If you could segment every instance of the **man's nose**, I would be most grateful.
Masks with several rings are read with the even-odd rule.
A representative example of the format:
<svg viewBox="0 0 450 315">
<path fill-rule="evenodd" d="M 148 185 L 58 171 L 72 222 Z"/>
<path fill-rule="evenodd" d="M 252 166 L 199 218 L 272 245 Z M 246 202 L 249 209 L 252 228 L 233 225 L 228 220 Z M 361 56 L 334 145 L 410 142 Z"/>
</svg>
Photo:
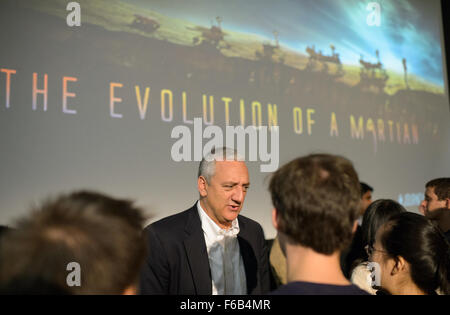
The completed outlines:
<svg viewBox="0 0 450 315">
<path fill-rule="evenodd" d="M 232 200 L 240 204 L 243 203 L 245 196 L 244 188 L 241 187 L 237 187 L 234 191 L 232 196 Z"/>
</svg>

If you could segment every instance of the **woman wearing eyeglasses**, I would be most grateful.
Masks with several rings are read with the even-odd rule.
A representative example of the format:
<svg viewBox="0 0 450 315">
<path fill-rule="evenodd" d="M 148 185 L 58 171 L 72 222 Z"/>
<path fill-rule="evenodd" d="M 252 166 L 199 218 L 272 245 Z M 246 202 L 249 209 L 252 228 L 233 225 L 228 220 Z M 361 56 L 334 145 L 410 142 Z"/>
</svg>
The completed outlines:
<svg viewBox="0 0 450 315">
<path fill-rule="evenodd" d="M 351 282 L 371 294 L 376 294 L 376 290 L 371 285 L 376 283 L 371 278 L 374 273 L 370 271 L 371 266 L 368 261 L 369 256 L 367 250 L 373 247 L 377 230 L 393 216 L 399 213 L 406 212 L 406 209 L 394 200 L 386 199 L 379 199 L 370 204 L 364 214 L 361 228 L 362 242 L 357 246 L 359 247 L 352 250 L 356 253 L 350 269 Z"/>
<path fill-rule="evenodd" d="M 393 295 L 434 294 L 438 291 L 446 295 L 450 294 L 450 246 L 441 231 L 426 218 L 414 213 L 406 212 L 394 216 L 377 231 L 375 244 L 368 247 L 370 261 L 377 263 L 378 273 L 380 278 L 381 288 Z"/>
</svg>

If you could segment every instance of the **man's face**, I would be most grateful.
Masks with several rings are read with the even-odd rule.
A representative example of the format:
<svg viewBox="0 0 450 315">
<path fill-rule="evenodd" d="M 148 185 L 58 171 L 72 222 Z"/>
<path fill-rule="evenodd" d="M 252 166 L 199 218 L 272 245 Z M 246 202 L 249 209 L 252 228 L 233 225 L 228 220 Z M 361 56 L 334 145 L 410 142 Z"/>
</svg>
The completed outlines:
<svg viewBox="0 0 450 315">
<path fill-rule="evenodd" d="M 198 188 L 203 201 L 202 206 L 212 219 L 222 227 L 227 227 L 231 226 L 231 222 L 236 219 L 242 208 L 249 185 L 249 179 L 248 170 L 244 162 L 238 161 L 215 161 L 215 172 L 208 184 L 203 177 L 199 177 L 198 184 Z"/>
<path fill-rule="evenodd" d="M 368 207 L 372 202 L 372 193 L 370 190 L 363 194 L 363 195 L 361 198 L 361 204 L 360 213 L 362 216 Z"/>
<path fill-rule="evenodd" d="M 438 196 L 436 195 L 434 191 L 434 187 L 427 187 L 425 192 L 425 196 L 419 207 L 420 212 L 421 212 L 426 216 L 430 214 L 432 212 L 438 209 L 444 208 L 448 205 L 446 200 L 438 200 Z"/>
</svg>

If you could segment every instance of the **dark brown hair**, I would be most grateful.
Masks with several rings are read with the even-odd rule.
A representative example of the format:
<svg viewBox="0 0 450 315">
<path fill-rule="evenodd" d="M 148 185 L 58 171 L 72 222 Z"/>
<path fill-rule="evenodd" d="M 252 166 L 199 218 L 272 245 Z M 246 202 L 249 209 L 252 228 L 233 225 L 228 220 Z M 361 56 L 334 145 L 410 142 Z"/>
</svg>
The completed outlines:
<svg viewBox="0 0 450 315">
<path fill-rule="evenodd" d="M 142 232 L 144 217 L 142 211 L 134 206 L 131 201 L 115 199 L 98 193 L 82 191 L 44 202 L 40 207 L 35 208 L 29 216 L 19 221 L 15 230 L 9 233 L 2 241 L 0 257 L 0 282 L 3 286 L 19 293 L 14 287 L 15 283 L 27 283 L 24 293 L 28 291 L 40 293 L 34 284 L 45 283 L 64 292 L 75 294 L 120 294 L 128 287 L 137 283 L 140 268 L 145 258 L 146 248 Z M 66 279 L 69 273 L 66 268 L 70 262 L 79 263 L 81 270 L 81 286 L 67 286 Z"/>
<path fill-rule="evenodd" d="M 431 187 L 429 188 L 434 188 L 434 192 L 437 196 L 439 200 L 443 200 L 449 198 L 450 198 L 450 178 L 438 178 L 430 181 L 426 184 L 426 188 Z"/>
<path fill-rule="evenodd" d="M 386 199 L 378 199 L 369 205 L 363 216 L 361 228 L 361 242 L 356 244 L 356 246 L 352 247 L 347 259 L 353 260 L 348 262 L 350 269 L 346 271 L 348 275 L 351 275 L 353 269 L 357 267 L 360 263 L 368 261 L 369 258 L 365 249 L 365 245 L 373 246 L 375 242 L 376 233 L 378 229 L 392 217 L 398 213 L 402 213 L 407 211 L 403 206 L 394 200 Z"/>
<path fill-rule="evenodd" d="M 352 228 L 358 214 L 360 199 L 360 185 L 357 174 L 351 162 L 343 157 L 325 154 L 315 154 L 293 160 L 276 171 L 271 179 L 269 187 L 273 204 L 278 213 L 278 219 L 279 231 L 287 235 L 292 242 L 311 248 L 316 252 L 329 255 L 338 250 L 342 250 L 350 245 L 352 237 Z"/>
<path fill-rule="evenodd" d="M 410 265 L 410 274 L 413 281 L 421 290 L 428 294 L 435 294 L 436 289 L 440 289 L 444 295 L 450 294 L 450 246 L 442 232 L 429 220 L 423 216 L 409 212 L 405 212 L 393 216 L 379 231 L 378 237 L 383 248 L 389 257 L 396 259 L 400 256 L 404 258 Z"/>
</svg>

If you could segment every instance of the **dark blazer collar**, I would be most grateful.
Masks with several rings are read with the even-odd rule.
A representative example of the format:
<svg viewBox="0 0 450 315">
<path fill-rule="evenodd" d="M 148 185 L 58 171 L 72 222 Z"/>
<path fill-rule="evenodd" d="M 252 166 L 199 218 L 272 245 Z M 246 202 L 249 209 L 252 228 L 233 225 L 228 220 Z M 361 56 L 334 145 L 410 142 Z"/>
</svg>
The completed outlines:
<svg viewBox="0 0 450 315">
<path fill-rule="evenodd" d="M 185 230 L 187 237 L 184 242 L 185 247 L 192 276 L 197 294 L 202 295 L 212 295 L 212 282 L 208 257 L 205 240 L 201 226 L 201 221 L 198 212 L 197 203 L 192 208 L 188 210 L 188 218 L 185 226 Z M 246 227 L 245 223 L 239 215 L 238 218 L 240 231 L 238 235 L 238 239 L 240 250 L 244 265 L 246 277 L 247 291 L 249 294 L 253 292 L 257 285 L 257 280 L 256 271 L 258 266 L 254 251 L 250 243 L 250 232 Z"/>
<path fill-rule="evenodd" d="M 251 237 L 250 233 L 252 233 L 246 226 L 245 222 L 241 218 L 241 216 L 238 216 L 240 231 L 237 238 L 239 243 L 240 252 L 243 260 L 246 278 L 247 294 L 251 294 L 254 293 L 258 283 L 257 277 L 257 273 L 258 265 L 254 250 L 251 243 Z"/>
<path fill-rule="evenodd" d="M 205 240 L 201 226 L 201 222 L 196 203 L 192 208 L 188 210 L 188 218 L 185 226 L 186 238 L 184 244 L 196 292 L 196 294 L 203 295 L 212 295 L 212 284 L 209 263 Z"/>
</svg>

